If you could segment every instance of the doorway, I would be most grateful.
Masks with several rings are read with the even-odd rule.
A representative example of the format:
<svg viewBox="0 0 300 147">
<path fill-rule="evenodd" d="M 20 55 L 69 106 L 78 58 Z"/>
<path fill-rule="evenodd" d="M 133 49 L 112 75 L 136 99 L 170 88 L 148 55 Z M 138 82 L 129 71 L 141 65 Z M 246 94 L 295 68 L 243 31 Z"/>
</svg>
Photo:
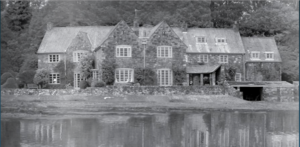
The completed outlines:
<svg viewBox="0 0 300 147">
<path fill-rule="evenodd" d="M 261 101 L 262 99 L 262 95 L 263 87 L 240 87 L 240 91 L 243 92 L 243 99 L 249 101 Z"/>
</svg>

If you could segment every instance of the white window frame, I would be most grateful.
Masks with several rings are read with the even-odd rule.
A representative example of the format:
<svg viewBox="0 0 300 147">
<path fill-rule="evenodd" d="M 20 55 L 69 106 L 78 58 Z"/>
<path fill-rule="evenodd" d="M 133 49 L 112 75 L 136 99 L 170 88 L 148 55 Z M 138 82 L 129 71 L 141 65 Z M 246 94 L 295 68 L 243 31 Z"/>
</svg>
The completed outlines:
<svg viewBox="0 0 300 147">
<path fill-rule="evenodd" d="M 184 60 L 185 62 L 189 62 L 188 57 L 188 55 L 184 55 Z"/>
<path fill-rule="evenodd" d="M 51 63 L 58 63 L 60 60 L 60 54 L 49 54 L 48 57 L 48 62 Z"/>
<path fill-rule="evenodd" d="M 216 43 L 219 44 L 226 44 L 227 42 L 226 43 L 226 38 L 216 38 Z"/>
<path fill-rule="evenodd" d="M 132 47 L 129 45 L 120 45 L 116 46 L 116 57 L 132 57 Z"/>
<path fill-rule="evenodd" d="M 159 86 L 172 86 L 173 82 L 173 74 L 172 70 L 168 69 L 169 68 L 165 68 L 163 69 L 158 69 L 157 72 L 157 79 Z"/>
<path fill-rule="evenodd" d="M 101 79 L 100 78 L 99 72 L 98 69 L 94 69 L 90 70 L 92 71 L 92 79 L 97 80 Z"/>
<path fill-rule="evenodd" d="M 196 43 L 199 44 L 203 44 L 207 43 L 206 37 L 204 36 L 197 36 L 196 39 Z M 199 41 L 200 38 L 201 41 Z"/>
<path fill-rule="evenodd" d="M 78 51 L 74 51 L 73 54 L 73 62 L 80 62 L 80 61 L 83 56 L 88 54 L 88 51 L 85 51 L 82 50 Z"/>
<path fill-rule="evenodd" d="M 198 62 L 202 62 L 207 63 L 209 62 L 209 56 L 206 54 L 202 54 L 198 56 Z"/>
<path fill-rule="evenodd" d="M 265 52 L 265 59 L 268 60 L 274 60 L 274 52 Z M 272 55 L 271 59 L 270 57 L 269 59 L 268 55 Z"/>
<path fill-rule="evenodd" d="M 49 76 L 49 84 L 60 84 L 61 80 L 60 82 L 60 74 L 58 73 L 50 73 Z"/>
<path fill-rule="evenodd" d="M 235 76 L 235 81 L 241 82 L 242 75 L 240 74 L 242 73 L 236 73 Z"/>
<path fill-rule="evenodd" d="M 117 68 L 115 71 L 115 82 L 118 83 L 124 83 L 133 82 L 134 80 L 134 69 L 128 68 Z M 126 75 L 127 73 L 127 77 Z"/>
<path fill-rule="evenodd" d="M 173 55 L 172 50 L 172 46 L 158 46 L 157 49 L 157 57 L 160 58 L 172 58 L 172 53 Z"/>
<path fill-rule="evenodd" d="M 258 51 L 252 51 L 251 54 L 251 59 L 255 59 L 256 60 L 260 59 L 260 52 Z"/>
<path fill-rule="evenodd" d="M 228 63 L 228 55 L 219 55 L 219 63 Z M 226 61 L 223 60 L 226 59 Z M 224 58 L 225 57 L 227 58 Z"/>
</svg>

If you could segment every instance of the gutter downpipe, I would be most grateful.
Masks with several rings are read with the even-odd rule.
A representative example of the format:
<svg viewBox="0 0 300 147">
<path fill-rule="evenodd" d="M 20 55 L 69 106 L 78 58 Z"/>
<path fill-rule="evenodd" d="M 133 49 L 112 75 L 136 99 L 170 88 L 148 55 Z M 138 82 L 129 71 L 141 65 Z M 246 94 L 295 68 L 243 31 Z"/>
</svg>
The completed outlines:
<svg viewBox="0 0 300 147">
<path fill-rule="evenodd" d="M 246 69 L 245 69 L 246 67 L 246 63 L 245 58 L 246 54 L 245 52 L 244 56 L 242 56 L 244 64 L 243 63 L 244 67 L 243 65 L 243 70 L 244 74 L 243 75 L 244 81 L 246 81 Z"/>
</svg>

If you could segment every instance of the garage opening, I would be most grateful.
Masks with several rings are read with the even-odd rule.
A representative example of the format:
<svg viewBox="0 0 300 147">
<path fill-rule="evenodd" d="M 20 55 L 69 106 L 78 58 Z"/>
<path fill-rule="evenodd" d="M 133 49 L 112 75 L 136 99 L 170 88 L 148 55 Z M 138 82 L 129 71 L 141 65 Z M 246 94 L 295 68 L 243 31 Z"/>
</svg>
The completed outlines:
<svg viewBox="0 0 300 147">
<path fill-rule="evenodd" d="M 263 87 L 240 87 L 240 91 L 243 92 L 243 99 L 249 101 L 261 101 L 262 99 L 262 95 Z"/>
</svg>

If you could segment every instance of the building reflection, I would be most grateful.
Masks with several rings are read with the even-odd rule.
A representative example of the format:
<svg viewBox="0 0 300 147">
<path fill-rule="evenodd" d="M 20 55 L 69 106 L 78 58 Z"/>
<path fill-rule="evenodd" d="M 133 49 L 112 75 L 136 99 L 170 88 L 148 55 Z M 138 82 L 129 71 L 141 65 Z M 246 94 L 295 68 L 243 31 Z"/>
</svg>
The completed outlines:
<svg viewBox="0 0 300 147">
<path fill-rule="evenodd" d="M 26 147 L 41 147 L 45 146 L 62 147 L 81 147 L 85 146 L 106 147 L 299 147 L 299 142 L 298 121 L 299 116 L 297 112 L 294 113 L 290 112 L 285 113 L 277 112 L 254 112 L 256 113 L 220 112 L 204 112 L 193 114 L 176 113 L 148 115 L 102 115 L 96 118 L 45 120 L 22 120 L 2 121 L 1 126 L 1 146 Z"/>
</svg>

